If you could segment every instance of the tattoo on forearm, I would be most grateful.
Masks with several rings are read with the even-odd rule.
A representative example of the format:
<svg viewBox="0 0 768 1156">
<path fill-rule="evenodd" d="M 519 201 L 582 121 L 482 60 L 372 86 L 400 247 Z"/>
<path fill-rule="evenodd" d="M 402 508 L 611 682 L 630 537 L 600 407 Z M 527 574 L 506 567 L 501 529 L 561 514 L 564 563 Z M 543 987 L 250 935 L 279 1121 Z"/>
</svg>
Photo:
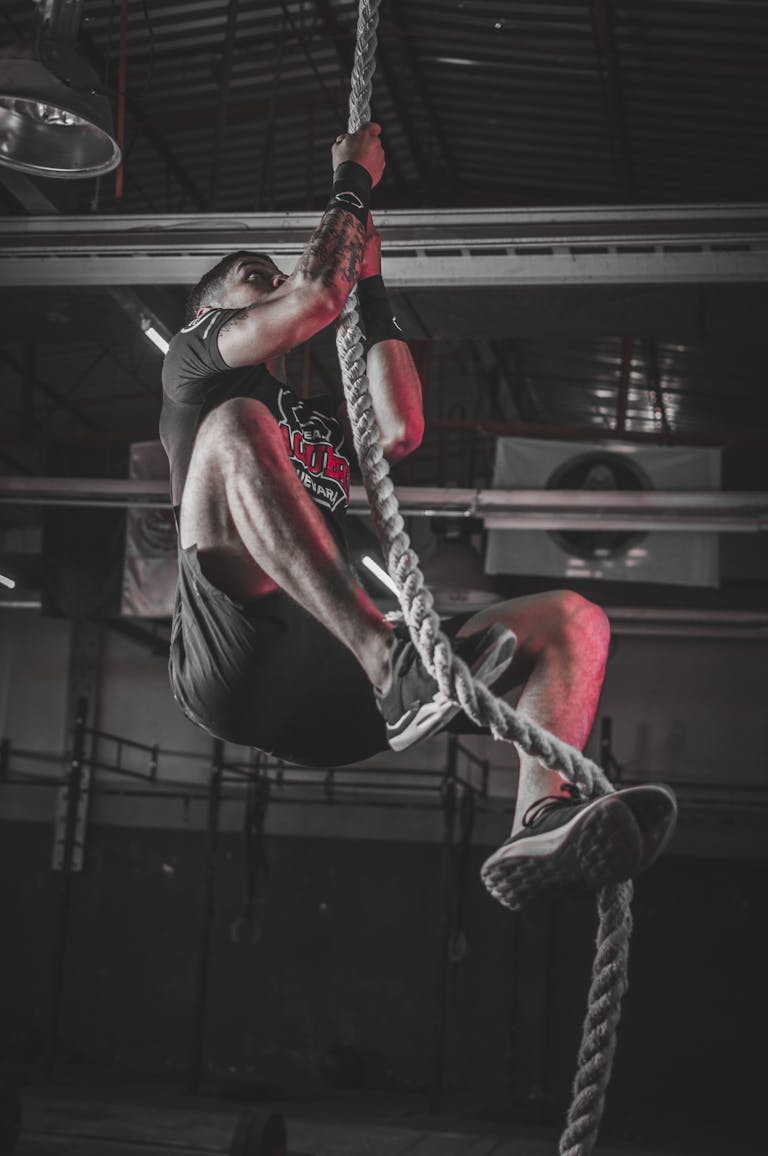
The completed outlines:
<svg viewBox="0 0 768 1156">
<path fill-rule="evenodd" d="M 365 246 L 365 230 L 355 216 L 345 210 L 335 208 L 326 212 L 311 238 L 298 263 L 298 271 L 313 279 L 320 278 L 324 286 L 329 287 L 339 281 L 352 285 L 356 283 L 360 274 Z"/>
<path fill-rule="evenodd" d="M 325 213 L 298 262 L 297 271 L 312 280 L 320 280 L 324 287 L 330 287 L 340 282 L 352 286 L 358 281 L 362 266 L 365 247 L 365 230 L 355 216 L 345 210 L 333 208 Z M 263 301 L 259 301 L 243 308 L 221 327 L 222 334 L 246 323 L 250 313 L 262 307 Z"/>
</svg>

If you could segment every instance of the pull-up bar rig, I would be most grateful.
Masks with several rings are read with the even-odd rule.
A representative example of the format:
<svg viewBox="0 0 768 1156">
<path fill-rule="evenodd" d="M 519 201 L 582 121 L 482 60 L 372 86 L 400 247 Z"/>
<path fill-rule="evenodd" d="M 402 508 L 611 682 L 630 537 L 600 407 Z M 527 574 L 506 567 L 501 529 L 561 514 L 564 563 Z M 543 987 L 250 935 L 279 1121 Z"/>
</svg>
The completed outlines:
<svg viewBox="0 0 768 1156">
<path fill-rule="evenodd" d="M 48 1079 L 56 1069 L 63 1005 L 65 963 L 69 939 L 74 878 L 83 868 L 90 797 L 99 796 L 170 798 L 206 803 L 206 850 L 189 1058 L 186 1086 L 191 1093 L 199 1093 L 203 1070 L 213 924 L 215 912 L 216 865 L 222 802 L 245 802 L 248 782 L 261 782 L 266 788 L 264 810 L 276 794 L 280 803 L 365 806 L 374 808 L 443 811 L 441 863 L 442 912 L 439 931 L 438 984 L 433 1023 L 432 1076 L 429 1097 L 430 1112 L 439 1114 L 442 1104 L 450 968 L 459 962 L 454 945 L 461 941 L 468 856 L 478 799 L 488 799 L 489 762 L 462 745 L 456 736 L 449 736 L 448 759 L 445 771 L 386 769 L 386 781 L 370 782 L 375 770 L 332 768 L 309 771 L 258 755 L 255 764 L 224 758 L 224 744 L 215 738 L 210 753 L 165 749 L 88 726 L 88 701 L 81 699 L 77 702 L 70 757 L 59 775 L 13 772 L 14 762 L 61 765 L 63 756 L 13 747 L 9 739 L 0 741 L 0 785 L 59 789 L 59 805 L 55 822 L 52 867 L 58 874 L 59 902 L 52 961 L 47 1043 L 41 1062 L 42 1075 Z M 161 778 L 160 769 L 164 758 L 189 759 L 209 766 L 208 783 Z M 459 755 L 478 768 L 479 786 L 458 774 Z M 94 771 L 144 785 L 118 788 L 95 781 Z M 92 754 L 97 744 L 112 747 L 112 759 Z M 124 760 L 133 754 L 144 766 L 126 766 Z M 307 794 L 310 782 L 317 789 Z"/>
</svg>

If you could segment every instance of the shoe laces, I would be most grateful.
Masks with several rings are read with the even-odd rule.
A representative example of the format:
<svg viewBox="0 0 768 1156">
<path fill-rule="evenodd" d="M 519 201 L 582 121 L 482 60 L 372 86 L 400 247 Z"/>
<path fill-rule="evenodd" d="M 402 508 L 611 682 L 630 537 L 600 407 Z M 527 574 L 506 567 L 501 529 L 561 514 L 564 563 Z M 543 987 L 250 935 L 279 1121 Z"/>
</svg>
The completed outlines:
<svg viewBox="0 0 768 1156">
<path fill-rule="evenodd" d="M 545 796 L 531 804 L 526 811 L 522 820 L 522 826 L 528 828 L 536 826 L 546 815 L 559 808 L 573 805 L 573 803 L 582 801 L 582 792 L 576 784 L 566 782 L 560 787 L 561 795 L 553 796 Z"/>
</svg>

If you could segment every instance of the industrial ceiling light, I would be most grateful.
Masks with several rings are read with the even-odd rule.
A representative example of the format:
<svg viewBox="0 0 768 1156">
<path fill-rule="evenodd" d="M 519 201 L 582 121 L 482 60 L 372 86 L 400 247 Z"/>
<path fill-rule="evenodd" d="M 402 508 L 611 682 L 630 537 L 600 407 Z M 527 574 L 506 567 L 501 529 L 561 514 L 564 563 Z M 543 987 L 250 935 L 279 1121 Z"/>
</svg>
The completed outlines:
<svg viewBox="0 0 768 1156">
<path fill-rule="evenodd" d="M 94 70 L 79 54 L 76 42 L 83 0 L 34 0 L 37 6 L 33 42 L 18 42 L 0 51 L 0 164 L 39 176 L 72 179 L 98 176 L 114 169 L 120 163 L 120 150 L 114 138 L 111 109 Z"/>
</svg>

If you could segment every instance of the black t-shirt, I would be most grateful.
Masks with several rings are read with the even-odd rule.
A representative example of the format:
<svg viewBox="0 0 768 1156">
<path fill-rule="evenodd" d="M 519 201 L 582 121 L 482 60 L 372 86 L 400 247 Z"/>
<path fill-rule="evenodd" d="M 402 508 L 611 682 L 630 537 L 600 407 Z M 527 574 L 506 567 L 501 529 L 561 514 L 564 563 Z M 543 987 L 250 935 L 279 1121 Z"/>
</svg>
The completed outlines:
<svg viewBox="0 0 768 1156">
<path fill-rule="evenodd" d="M 349 501 L 350 462 L 344 451 L 344 431 L 336 415 L 341 401 L 334 395 L 317 396 L 304 400 L 272 376 L 263 365 L 232 369 L 226 364 L 218 350 L 218 333 L 222 326 L 240 311 L 231 309 L 215 309 L 205 313 L 175 335 L 166 354 L 162 373 L 163 401 L 160 422 L 160 437 L 170 462 L 172 503 L 177 512 L 180 505 L 196 434 L 202 419 L 223 402 L 233 398 L 246 397 L 260 400 L 277 420 L 290 458 L 300 479 L 333 528 L 338 532 Z"/>
</svg>

